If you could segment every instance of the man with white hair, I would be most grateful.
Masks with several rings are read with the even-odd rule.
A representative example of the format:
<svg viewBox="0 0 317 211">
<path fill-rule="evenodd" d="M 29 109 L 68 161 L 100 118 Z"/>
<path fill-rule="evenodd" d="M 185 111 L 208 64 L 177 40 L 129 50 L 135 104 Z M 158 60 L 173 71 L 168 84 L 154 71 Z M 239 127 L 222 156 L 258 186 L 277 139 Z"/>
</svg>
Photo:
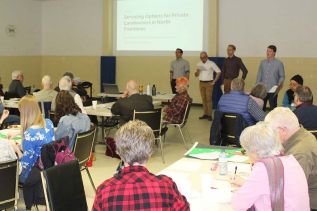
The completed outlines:
<svg viewBox="0 0 317 211">
<path fill-rule="evenodd" d="M 310 206 L 312 210 L 317 210 L 317 143 L 316 139 L 312 134 L 302 127 L 301 127 L 297 118 L 295 114 L 288 108 L 278 107 L 273 110 L 266 116 L 265 121 L 274 129 L 278 132 L 280 136 L 280 140 L 285 150 L 285 154 L 290 155 L 291 153 L 295 157 L 302 167 L 305 173 L 308 182 L 310 201 Z"/>
<path fill-rule="evenodd" d="M 26 95 L 26 91 L 23 86 L 23 78 L 24 80 L 23 72 L 19 70 L 17 70 L 12 72 L 12 81 L 9 86 L 8 92 L 16 95 L 16 96 L 21 98 L 22 97 Z"/>
<path fill-rule="evenodd" d="M 48 75 L 44 75 L 42 79 L 42 85 L 43 89 L 37 92 L 34 92 L 33 94 L 39 102 L 51 102 L 56 96 L 58 92 L 52 89 L 52 81 L 50 76 Z"/>
<path fill-rule="evenodd" d="M 133 80 L 129 80 L 126 85 L 126 89 L 123 94 L 121 99 L 120 99 L 114 104 L 113 105 L 111 109 L 111 112 L 116 115 L 120 115 L 120 124 L 123 124 L 133 119 L 133 114 L 134 110 L 139 111 L 147 111 L 152 110 L 154 109 L 152 97 L 147 95 L 143 95 L 139 94 L 137 82 Z"/>
<path fill-rule="evenodd" d="M 74 98 L 75 102 L 79 107 L 81 109 L 82 113 L 86 113 L 86 112 L 83 106 L 82 100 L 78 94 L 74 92 L 71 88 L 72 88 L 72 79 L 68 76 L 64 76 L 60 79 L 59 84 L 59 88 L 62 92 L 62 90 L 69 91 L 69 92 Z M 54 99 L 53 97 L 51 108 L 52 111 L 55 111 L 55 102 L 56 96 Z"/>
</svg>

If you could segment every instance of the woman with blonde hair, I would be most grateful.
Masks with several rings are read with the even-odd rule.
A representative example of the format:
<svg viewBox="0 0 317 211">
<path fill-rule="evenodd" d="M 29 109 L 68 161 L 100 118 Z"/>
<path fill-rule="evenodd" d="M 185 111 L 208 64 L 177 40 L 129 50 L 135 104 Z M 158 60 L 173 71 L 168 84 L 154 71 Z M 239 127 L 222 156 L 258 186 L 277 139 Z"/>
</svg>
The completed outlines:
<svg viewBox="0 0 317 211">
<path fill-rule="evenodd" d="M 45 201 L 42 197 L 42 187 L 40 177 L 40 171 L 35 165 L 41 153 L 41 149 L 43 145 L 49 143 L 54 140 L 54 127 L 52 122 L 48 119 L 44 119 L 42 115 L 37 101 L 35 97 L 30 95 L 27 95 L 22 98 L 19 103 L 19 108 L 21 120 L 22 147 L 23 155 L 20 159 L 22 170 L 19 180 L 24 186 L 23 190 L 24 200 L 26 205 L 26 209 L 31 209 L 32 204 L 41 204 Z"/>
</svg>

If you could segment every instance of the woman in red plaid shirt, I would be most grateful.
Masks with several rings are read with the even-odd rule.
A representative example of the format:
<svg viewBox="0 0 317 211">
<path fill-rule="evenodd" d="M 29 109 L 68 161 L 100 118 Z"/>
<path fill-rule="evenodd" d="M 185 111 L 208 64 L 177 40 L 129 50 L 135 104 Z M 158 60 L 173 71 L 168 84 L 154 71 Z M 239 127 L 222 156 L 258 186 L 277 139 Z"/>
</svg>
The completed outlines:
<svg viewBox="0 0 317 211">
<path fill-rule="evenodd" d="M 157 176 L 149 172 L 145 166 L 145 165 L 153 152 L 154 144 L 154 135 L 151 128 L 146 123 L 136 120 L 138 121 L 130 121 L 119 128 L 115 135 L 115 139 L 118 153 L 124 163 L 124 167 L 113 177 L 105 181 L 98 187 L 95 198 L 94 204 L 92 209 L 93 211 L 110 210 L 127 210 L 131 211 L 136 210 L 189 210 L 189 204 L 184 196 L 179 191 L 172 179 L 164 175 Z"/>
</svg>

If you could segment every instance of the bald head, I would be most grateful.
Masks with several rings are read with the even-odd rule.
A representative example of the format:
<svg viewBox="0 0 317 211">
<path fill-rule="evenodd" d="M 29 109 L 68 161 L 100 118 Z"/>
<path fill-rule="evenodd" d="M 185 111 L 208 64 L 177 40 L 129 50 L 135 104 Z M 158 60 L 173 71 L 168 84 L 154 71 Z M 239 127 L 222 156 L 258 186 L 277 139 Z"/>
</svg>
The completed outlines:
<svg viewBox="0 0 317 211">
<path fill-rule="evenodd" d="M 271 127 L 276 130 L 280 135 L 281 142 L 284 143 L 295 133 L 299 130 L 300 127 L 298 119 L 294 113 L 288 108 L 282 107 L 277 107 L 267 114 L 264 121 L 268 123 L 270 127 Z"/>
<path fill-rule="evenodd" d="M 136 81 L 134 80 L 129 80 L 126 85 L 126 89 L 128 93 L 128 96 L 130 96 L 130 95 L 138 93 L 138 85 Z"/>
</svg>

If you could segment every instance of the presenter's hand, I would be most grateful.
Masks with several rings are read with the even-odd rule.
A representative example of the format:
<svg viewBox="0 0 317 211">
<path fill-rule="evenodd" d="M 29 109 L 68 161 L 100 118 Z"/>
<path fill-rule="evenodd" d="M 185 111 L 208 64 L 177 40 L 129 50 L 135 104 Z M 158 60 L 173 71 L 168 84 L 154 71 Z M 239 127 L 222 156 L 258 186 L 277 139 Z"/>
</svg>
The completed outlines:
<svg viewBox="0 0 317 211">
<path fill-rule="evenodd" d="M 214 81 L 210 82 L 210 86 L 211 84 L 212 86 L 216 84 L 215 83 L 217 82 Z"/>
<path fill-rule="evenodd" d="M 195 77 L 198 77 L 200 73 L 199 69 L 198 71 L 197 69 L 195 73 L 194 72 Z"/>
</svg>

